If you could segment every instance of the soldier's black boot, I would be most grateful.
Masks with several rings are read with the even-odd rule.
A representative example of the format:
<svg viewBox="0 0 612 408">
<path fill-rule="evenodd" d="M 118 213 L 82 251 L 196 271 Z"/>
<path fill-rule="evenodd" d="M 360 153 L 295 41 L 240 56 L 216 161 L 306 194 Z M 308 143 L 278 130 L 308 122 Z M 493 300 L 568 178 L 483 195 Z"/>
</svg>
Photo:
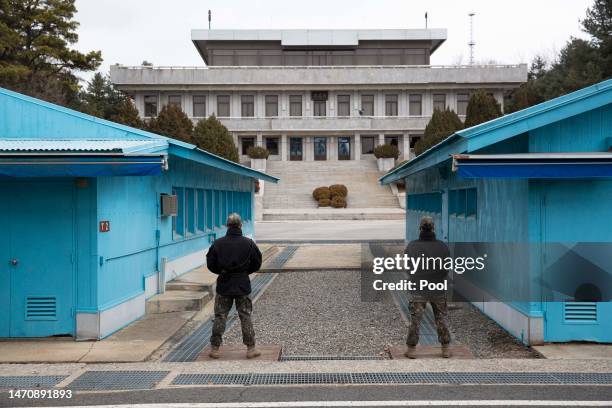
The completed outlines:
<svg viewBox="0 0 612 408">
<path fill-rule="evenodd" d="M 442 345 L 442 357 L 445 358 L 450 358 L 452 355 L 452 351 L 451 353 L 450 346 L 448 345 Z"/>
<path fill-rule="evenodd" d="M 412 346 L 408 346 L 404 354 L 406 358 L 413 359 L 417 358 L 416 357 L 416 347 Z"/>
</svg>

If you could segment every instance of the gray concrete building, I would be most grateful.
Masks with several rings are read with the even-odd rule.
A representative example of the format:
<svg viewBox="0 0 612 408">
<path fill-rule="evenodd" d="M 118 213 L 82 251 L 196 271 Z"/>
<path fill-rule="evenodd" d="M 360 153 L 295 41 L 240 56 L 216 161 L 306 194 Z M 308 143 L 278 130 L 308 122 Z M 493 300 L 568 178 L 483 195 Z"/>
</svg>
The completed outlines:
<svg viewBox="0 0 612 408">
<path fill-rule="evenodd" d="M 154 117 L 164 104 L 177 104 L 194 121 L 215 114 L 231 132 L 244 161 L 249 147 L 254 145 L 267 146 L 273 160 L 313 161 L 318 160 L 356 160 L 372 157 L 374 146 L 385 143 L 397 144 L 403 159 L 412 158 L 411 149 L 422 134 L 434 110 L 448 107 L 464 117 L 470 93 L 477 89 L 483 89 L 492 94 L 502 105 L 504 92 L 520 85 L 527 77 L 527 65 L 492 65 L 438 66 L 430 65 L 430 55 L 445 42 L 447 34 L 445 29 L 382 29 L 378 30 L 192 30 L 191 39 L 206 65 L 198 67 L 111 66 L 111 80 L 120 89 L 130 94 L 143 118 Z"/>
</svg>

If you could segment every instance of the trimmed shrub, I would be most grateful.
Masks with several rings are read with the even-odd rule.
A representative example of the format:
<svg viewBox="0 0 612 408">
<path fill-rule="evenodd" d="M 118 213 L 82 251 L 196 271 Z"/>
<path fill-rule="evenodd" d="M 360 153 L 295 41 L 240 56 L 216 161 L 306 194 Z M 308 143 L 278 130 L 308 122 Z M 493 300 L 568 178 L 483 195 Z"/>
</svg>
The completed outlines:
<svg viewBox="0 0 612 408">
<path fill-rule="evenodd" d="M 331 195 L 330 188 L 326 187 L 317 187 L 313 192 L 313 198 L 318 201 L 322 199 L 331 199 Z"/>
<path fill-rule="evenodd" d="M 436 109 L 425 129 L 424 136 L 415 144 L 414 149 L 415 155 L 419 155 L 431 147 L 439 143 L 457 131 L 463 129 L 463 124 L 460 119 L 454 111 L 447 109 L 442 111 Z"/>
<path fill-rule="evenodd" d="M 332 202 L 333 201 L 328 198 L 318 199 L 318 206 L 321 207 L 329 207 L 331 204 Z"/>
<path fill-rule="evenodd" d="M 238 149 L 234 143 L 232 136 L 225 126 L 213 115 L 206 119 L 201 119 L 194 128 L 193 135 L 193 143 L 199 148 L 232 161 L 237 162 L 239 161 Z"/>
<path fill-rule="evenodd" d="M 374 150 L 374 156 L 377 158 L 392 158 L 397 159 L 399 156 L 399 150 L 397 146 L 389 144 L 384 144 L 382 145 L 376 146 Z"/>
<path fill-rule="evenodd" d="M 346 208 L 347 206 L 347 202 L 345 198 L 340 196 L 335 196 L 331 201 L 331 206 L 335 208 Z"/>
<path fill-rule="evenodd" d="M 337 196 L 346 198 L 348 194 L 348 190 L 346 186 L 341 184 L 334 184 L 329 187 L 332 199 Z"/>
<path fill-rule="evenodd" d="M 267 159 L 269 156 L 269 152 L 266 148 L 258 146 L 250 146 L 247 151 L 247 155 L 252 159 Z"/>
</svg>

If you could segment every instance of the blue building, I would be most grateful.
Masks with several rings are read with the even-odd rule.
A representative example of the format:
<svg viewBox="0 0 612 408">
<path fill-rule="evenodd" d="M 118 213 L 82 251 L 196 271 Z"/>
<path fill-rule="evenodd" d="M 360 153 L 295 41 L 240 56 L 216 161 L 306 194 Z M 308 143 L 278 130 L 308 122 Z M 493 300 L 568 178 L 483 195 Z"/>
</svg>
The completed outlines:
<svg viewBox="0 0 612 408">
<path fill-rule="evenodd" d="M 145 311 L 145 300 L 157 293 L 159 272 L 164 258 L 165 279 L 169 280 L 203 264 L 206 250 L 215 237 L 224 233 L 223 223 L 228 213 L 237 212 L 244 216 L 244 233 L 253 236 L 254 179 L 278 182 L 276 178 L 229 161 L 199 149 L 193 145 L 103 120 L 0 88 L 0 190 L 3 196 L 0 203 L 0 337 L 35 337 L 67 334 L 79 339 L 102 339 L 142 316 Z"/>
<path fill-rule="evenodd" d="M 612 342 L 611 264 L 612 260 L 612 79 L 572 93 L 458 132 L 414 159 L 394 169 L 380 179 L 383 184 L 405 179 L 407 199 L 406 239 L 415 239 L 418 234 L 418 221 L 424 214 L 435 218 L 437 234 L 456 248 L 466 248 L 468 243 L 479 243 L 473 247 L 489 250 L 486 277 L 471 278 L 467 274 L 457 282 L 456 289 L 485 313 L 526 344 L 549 342 L 584 341 Z"/>
</svg>

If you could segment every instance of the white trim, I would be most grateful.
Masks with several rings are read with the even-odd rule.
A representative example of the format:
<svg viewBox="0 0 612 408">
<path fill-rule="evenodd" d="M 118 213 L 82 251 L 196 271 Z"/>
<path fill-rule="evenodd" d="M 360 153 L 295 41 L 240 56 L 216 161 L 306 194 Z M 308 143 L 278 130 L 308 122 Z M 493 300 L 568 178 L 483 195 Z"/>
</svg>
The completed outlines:
<svg viewBox="0 0 612 408">
<path fill-rule="evenodd" d="M 194 252 L 190 254 L 173 260 L 168 262 L 166 266 L 166 274 L 165 278 L 166 282 L 170 281 L 185 273 L 204 265 L 206 261 L 205 258 L 208 248 L 207 249 Z"/>
</svg>

